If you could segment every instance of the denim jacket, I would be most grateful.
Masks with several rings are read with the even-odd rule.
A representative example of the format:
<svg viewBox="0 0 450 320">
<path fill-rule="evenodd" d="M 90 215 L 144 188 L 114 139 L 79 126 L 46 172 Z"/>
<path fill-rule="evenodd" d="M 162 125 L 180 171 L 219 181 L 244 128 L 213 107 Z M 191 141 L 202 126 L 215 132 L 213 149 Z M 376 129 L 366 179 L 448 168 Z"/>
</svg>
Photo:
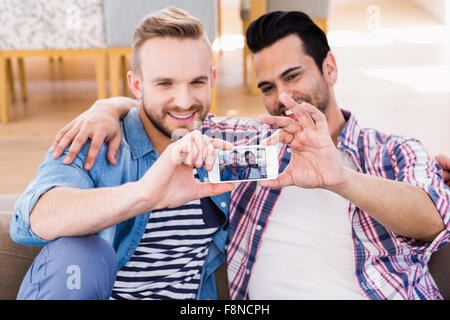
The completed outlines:
<svg viewBox="0 0 450 320">
<path fill-rule="evenodd" d="M 122 140 L 117 157 L 117 166 L 111 166 L 106 159 L 107 149 L 105 143 L 102 147 L 93 168 L 89 171 L 83 170 L 83 165 L 88 153 L 90 143 L 85 144 L 72 165 L 66 165 L 62 162 L 69 149 L 58 159 L 54 160 L 50 151 L 47 153 L 45 161 L 41 164 L 35 178 L 16 202 L 14 215 L 10 227 L 10 236 L 16 242 L 27 245 L 44 245 L 50 242 L 42 239 L 32 232 L 29 223 L 29 216 L 40 196 L 53 187 L 70 187 L 82 189 L 117 186 L 138 180 L 142 177 L 158 158 L 158 153 L 153 147 L 147 136 L 139 117 L 138 109 L 134 108 L 121 122 Z M 227 239 L 228 213 L 230 193 L 225 193 L 211 198 L 214 203 L 224 215 L 223 221 L 214 235 L 208 249 L 208 253 L 202 270 L 201 279 L 196 299 L 218 299 L 214 271 L 226 261 L 225 247 Z M 122 268 L 131 257 L 138 245 L 145 230 L 151 212 L 146 212 L 111 227 L 102 231 L 98 234 L 108 241 L 114 248 L 118 257 L 118 269 Z M 198 171 L 201 180 L 206 182 L 207 172 L 202 166 Z"/>
</svg>

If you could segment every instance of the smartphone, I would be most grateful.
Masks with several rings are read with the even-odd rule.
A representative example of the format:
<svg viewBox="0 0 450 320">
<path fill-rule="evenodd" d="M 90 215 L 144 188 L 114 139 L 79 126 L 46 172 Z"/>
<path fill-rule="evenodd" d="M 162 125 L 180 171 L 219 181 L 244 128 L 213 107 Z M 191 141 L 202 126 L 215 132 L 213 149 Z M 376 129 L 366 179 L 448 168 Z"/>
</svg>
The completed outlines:
<svg viewBox="0 0 450 320">
<path fill-rule="evenodd" d="M 220 150 L 216 149 L 216 153 L 217 157 L 213 168 L 209 173 L 209 182 L 214 183 L 240 182 L 258 180 L 270 180 L 278 178 L 278 149 L 274 146 L 267 146 L 252 145 L 236 147 L 230 150 Z"/>
</svg>

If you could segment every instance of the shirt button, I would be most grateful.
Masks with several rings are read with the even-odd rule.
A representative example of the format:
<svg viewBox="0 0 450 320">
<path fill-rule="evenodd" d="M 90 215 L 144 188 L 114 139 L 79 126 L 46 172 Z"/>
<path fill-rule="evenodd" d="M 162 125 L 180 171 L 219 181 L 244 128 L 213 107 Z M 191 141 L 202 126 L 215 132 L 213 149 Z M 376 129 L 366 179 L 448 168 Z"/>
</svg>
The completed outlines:
<svg viewBox="0 0 450 320">
<path fill-rule="evenodd" d="M 222 208 L 225 208 L 227 206 L 226 202 L 221 202 L 221 204 L 220 204 Z"/>
<path fill-rule="evenodd" d="M 261 225 L 257 225 L 256 228 L 256 230 L 260 231 L 262 229 Z"/>
<path fill-rule="evenodd" d="M 288 153 L 291 153 L 291 148 L 288 147 L 286 150 Z"/>
<path fill-rule="evenodd" d="M 249 269 L 245 269 L 247 270 L 245 271 L 248 276 L 250 274 L 250 270 Z"/>
</svg>

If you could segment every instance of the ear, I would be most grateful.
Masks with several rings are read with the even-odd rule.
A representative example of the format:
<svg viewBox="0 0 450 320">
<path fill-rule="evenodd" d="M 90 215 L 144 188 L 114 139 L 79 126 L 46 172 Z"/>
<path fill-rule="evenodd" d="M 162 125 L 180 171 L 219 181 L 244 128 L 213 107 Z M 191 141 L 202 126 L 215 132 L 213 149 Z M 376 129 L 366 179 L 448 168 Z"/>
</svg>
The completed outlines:
<svg viewBox="0 0 450 320">
<path fill-rule="evenodd" d="M 337 67 L 334 55 L 329 51 L 323 62 L 322 67 L 323 75 L 327 81 L 330 85 L 334 85 L 336 83 L 337 79 Z"/>
<path fill-rule="evenodd" d="M 216 67 L 213 66 L 211 69 L 210 80 L 210 88 L 212 89 L 214 86 L 216 78 Z"/>
<path fill-rule="evenodd" d="M 128 71 L 127 76 L 127 80 L 128 86 L 131 92 L 135 95 L 137 99 L 142 100 L 142 83 L 141 76 L 136 73 L 133 71 Z"/>
</svg>

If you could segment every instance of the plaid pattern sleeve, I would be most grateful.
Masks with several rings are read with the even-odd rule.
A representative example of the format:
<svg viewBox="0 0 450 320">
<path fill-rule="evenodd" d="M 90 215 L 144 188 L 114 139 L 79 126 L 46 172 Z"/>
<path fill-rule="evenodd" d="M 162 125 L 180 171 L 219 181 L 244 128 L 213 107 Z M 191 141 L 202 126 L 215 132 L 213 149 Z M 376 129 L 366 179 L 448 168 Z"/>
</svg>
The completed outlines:
<svg viewBox="0 0 450 320">
<path fill-rule="evenodd" d="M 430 154 L 426 152 L 419 140 L 394 136 L 387 137 L 372 130 L 368 130 L 364 135 L 367 143 L 373 136 L 379 146 L 379 141 L 383 141 L 384 150 L 378 150 L 368 164 L 370 174 L 377 175 L 381 175 L 390 179 L 407 183 L 418 187 L 426 192 L 435 205 L 444 223 L 446 229 L 439 234 L 432 243 L 425 242 L 400 236 L 396 236 L 399 243 L 404 243 L 412 250 L 428 256 L 450 241 L 450 231 L 449 190 L 443 181 L 441 168 Z M 381 151 L 382 157 L 376 154 Z M 366 153 L 371 155 L 370 151 Z"/>
</svg>

